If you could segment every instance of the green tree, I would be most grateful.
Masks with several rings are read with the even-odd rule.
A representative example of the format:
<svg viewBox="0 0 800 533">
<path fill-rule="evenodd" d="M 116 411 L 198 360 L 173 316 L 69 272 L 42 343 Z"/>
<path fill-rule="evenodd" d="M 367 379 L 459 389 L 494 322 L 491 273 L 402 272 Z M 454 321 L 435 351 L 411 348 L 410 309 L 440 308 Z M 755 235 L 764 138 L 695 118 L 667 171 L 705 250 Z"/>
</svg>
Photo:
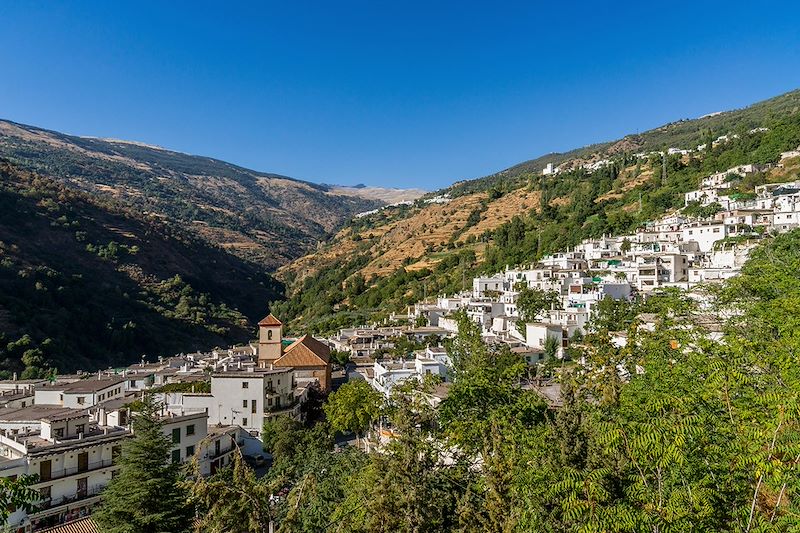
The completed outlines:
<svg viewBox="0 0 800 533">
<path fill-rule="evenodd" d="M 23 509 L 29 512 L 33 511 L 35 507 L 34 503 L 40 499 L 39 492 L 31 488 L 31 485 L 36 482 L 36 476 L 22 476 L 16 479 L 8 478 L 0 478 L 0 524 L 3 524 L 11 513 L 17 509 Z"/>
<path fill-rule="evenodd" d="M 335 363 L 342 367 L 346 366 L 350 359 L 351 355 L 349 351 L 332 350 L 330 356 L 331 360 Z"/>
<path fill-rule="evenodd" d="M 523 288 L 520 292 L 518 297 L 517 304 L 521 319 L 518 324 L 518 327 L 524 327 L 525 323 L 535 321 L 540 314 L 545 311 L 559 306 L 561 302 L 561 298 L 559 293 L 555 291 L 546 291 L 536 288 Z"/>
<path fill-rule="evenodd" d="M 190 530 L 192 512 L 187 502 L 187 495 L 179 484 L 179 465 L 170 463 L 171 440 L 163 433 L 157 405 L 150 396 L 146 396 L 139 411 L 132 419 L 133 437 L 124 443 L 118 460 L 119 470 L 104 492 L 103 503 L 93 517 L 102 531 L 108 533 L 148 533 L 181 532 Z"/>
<path fill-rule="evenodd" d="M 350 431 L 355 433 L 359 439 L 379 416 L 383 402 L 383 396 L 364 380 L 355 380 L 344 384 L 336 391 L 331 394 L 323 407 L 326 416 L 332 431 Z"/>
<path fill-rule="evenodd" d="M 257 479 L 253 470 L 244 463 L 241 452 L 237 447 L 233 454 L 232 464 L 206 479 L 201 474 L 197 457 L 193 458 L 191 465 L 194 480 L 186 482 L 186 487 L 190 495 L 190 501 L 197 507 L 197 518 L 194 522 L 194 532 L 199 533 L 246 533 L 256 531 L 267 531 L 273 516 L 269 498 L 277 489 L 265 481 Z"/>
</svg>

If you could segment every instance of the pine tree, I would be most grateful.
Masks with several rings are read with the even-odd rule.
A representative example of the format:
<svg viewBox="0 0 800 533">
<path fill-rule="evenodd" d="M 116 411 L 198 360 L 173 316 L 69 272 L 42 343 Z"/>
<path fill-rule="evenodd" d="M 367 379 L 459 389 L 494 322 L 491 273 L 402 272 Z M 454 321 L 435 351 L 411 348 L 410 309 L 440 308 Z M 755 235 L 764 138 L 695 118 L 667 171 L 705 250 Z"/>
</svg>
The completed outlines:
<svg viewBox="0 0 800 533">
<path fill-rule="evenodd" d="M 100 508 L 93 516 L 101 531 L 105 533 L 175 533 L 189 530 L 192 514 L 185 495 L 178 483 L 179 467 L 169 463 L 170 440 L 162 431 L 162 425 L 158 418 L 156 405 L 149 396 L 144 401 L 140 412 L 135 415 L 132 421 L 134 436 L 123 444 L 119 461 L 120 469 L 103 494 L 103 502 Z"/>
</svg>

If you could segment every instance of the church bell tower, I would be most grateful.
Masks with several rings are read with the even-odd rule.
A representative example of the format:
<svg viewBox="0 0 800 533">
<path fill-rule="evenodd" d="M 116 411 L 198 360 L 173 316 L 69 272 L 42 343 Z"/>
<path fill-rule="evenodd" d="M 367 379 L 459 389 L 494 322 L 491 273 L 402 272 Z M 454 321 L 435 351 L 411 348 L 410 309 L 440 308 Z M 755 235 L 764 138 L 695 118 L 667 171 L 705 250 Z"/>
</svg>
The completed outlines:
<svg viewBox="0 0 800 533">
<path fill-rule="evenodd" d="M 274 315 L 270 314 L 258 323 L 259 329 L 258 352 L 258 366 L 265 369 L 282 355 L 282 324 Z"/>
</svg>

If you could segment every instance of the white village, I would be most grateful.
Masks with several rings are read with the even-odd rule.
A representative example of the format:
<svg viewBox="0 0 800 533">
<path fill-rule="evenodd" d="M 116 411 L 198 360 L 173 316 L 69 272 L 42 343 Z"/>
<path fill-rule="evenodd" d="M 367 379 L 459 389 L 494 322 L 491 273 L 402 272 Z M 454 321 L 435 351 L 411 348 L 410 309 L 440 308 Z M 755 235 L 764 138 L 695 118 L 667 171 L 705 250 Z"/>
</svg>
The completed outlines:
<svg viewBox="0 0 800 533">
<path fill-rule="evenodd" d="M 740 180 L 766 168 L 755 164 L 739 166 L 702 178 L 698 189 L 685 194 L 685 205 L 708 208 L 700 217 L 677 211 L 647 224 L 634 233 L 590 239 L 528 265 L 509 266 L 504 271 L 472 279 L 472 291 L 433 298 L 410 307 L 406 314 L 394 314 L 386 324 L 353 325 L 328 338 L 285 338 L 281 320 L 270 314 L 259 323 L 258 338 L 247 345 L 139 362 L 126 368 L 104 369 L 43 379 L 15 379 L 0 381 L 0 477 L 38 476 L 33 487 L 41 497 L 34 512 L 18 509 L 7 518 L 13 532 L 48 531 L 65 523 L 79 524 L 101 502 L 102 492 L 117 471 L 116 460 L 121 444 L 132 436 L 131 419 L 144 392 L 152 392 L 160 405 L 164 433 L 172 442 L 171 461 L 180 464 L 197 457 L 202 475 L 210 475 L 229 464 L 233 453 L 241 453 L 257 463 L 265 458 L 260 436 L 265 421 L 275 417 L 301 418 L 310 395 L 328 394 L 334 387 L 334 373 L 342 380 L 362 379 L 387 397 L 398 383 L 436 375 L 439 384 L 430 400 L 434 405 L 447 395 L 451 364 L 443 340 L 458 333 L 456 312 L 462 312 L 479 326 L 485 343 L 506 345 L 533 369 L 550 359 L 563 360 L 571 342 L 590 331 L 594 310 L 604 299 L 629 300 L 671 287 L 703 300 L 696 288 L 736 276 L 752 248 L 765 236 L 800 228 L 800 181 L 757 185 L 754 195 L 743 197 L 727 193 Z M 519 293 L 529 288 L 557 297 L 533 320 L 524 321 L 518 308 Z M 393 434 L 378 426 L 363 446 L 376 446 Z M 400 340 L 421 348 L 395 358 L 390 355 Z M 549 382 L 535 384 L 553 404 L 559 401 Z M 350 361 L 345 368 L 333 363 L 332 352 L 345 353 Z M 781 154 L 781 162 L 800 157 L 799 149 Z M 627 332 L 614 332 L 613 342 L 624 346 Z M 549 164 L 543 174 L 559 173 Z M 619 368 L 622 377 L 632 369 Z"/>
</svg>

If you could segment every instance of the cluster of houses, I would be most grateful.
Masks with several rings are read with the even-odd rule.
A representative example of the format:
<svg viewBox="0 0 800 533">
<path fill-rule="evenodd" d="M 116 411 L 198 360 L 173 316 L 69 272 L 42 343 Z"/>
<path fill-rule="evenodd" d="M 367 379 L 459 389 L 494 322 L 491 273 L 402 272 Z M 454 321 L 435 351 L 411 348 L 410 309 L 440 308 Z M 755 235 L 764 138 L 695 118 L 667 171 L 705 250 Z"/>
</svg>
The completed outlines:
<svg viewBox="0 0 800 533">
<path fill-rule="evenodd" d="M 52 380 L 27 380 L 15 379 L 0 381 L 0 478 L 15 478 L 27 475 L 37 475 L 34 487 L 42 496 L 34 511 L 14 510 L 5 524 L 15 532 L 46 531 L 61 524 L 71 524 L 90 514 L 101 498 L 101 493 L 118 469 L 116 458 L 124 441 L 133 435 L 131 420 L 145 391 L 150 391 L 158 402 L 163 433 L 172 443 L 169 460 L 180 464 L 197 457 L 201 474 L 208 475 L 231 462 L 233 452 L 253 456 L 263 452 L 260 436 L 265 420 L 279 416 L 302 418 L 302 406 L 314 388 L 326 393 L 331 387 L 330 348 L 309 335 L 293 340 L 283 339 L 281 322 L 271 315 L 260 322 L 258 343 L 205 353 L 195 353 L 93 374 L 60 375 Z"/>
<path fill-rule="evenodd" d="M 248 345 L 179 356 L 91 374 L 60 375 L 50 380 L 0 380 L 0 478 L 37 475 L 34 487 L 41 496 L 35 511 L 14 510 L 6 523 L 14 531 L 28 533 L 89 516 L 118 467 L 115 459 L 124 440 L 131 438 L 135 404 L 150 390 L 159 404 L 164 434 L 172 443 L 169 460 L 179 464 L 197 456 L 202 474 L 207 475 L 230 463 L 233 452 L 254 455 L 263 451 L 259 439 L 265 422 L 279 415 L 302 419 L 302 407 L 314 390 L 325 394 L 332 389 L 332 350 L 346 352 L 354 364 L 348 377 L 364 380 L 387 397 L 398 383 L 433 376 L 439 384 L 431 401 L 436 402 L 446 395 L 452 364 L 441 340 L 458 332 L 455 311 L 462 311 L 479 326 L 486 343 L 504 343 L 533 366 L 551 355 L 561 357 L 571 341 L 589 331 L 596 308 L 604 299 L 625 300 L 662 288 L 675 287 L 691 291 L 697 284 L 722 281 L 736 275 L 759 237 L 800 227 L 800 181 L 758 186 L 752 195 L 730 194 L 740 180 L 764 168 L 745 164 L 703 178 L 699 189 L 685 194 L 686 206 L 715 206 L 700 217 L 676 211 L 648 224 L 631 234 L 585 240 L 574 248 L 547 256 L 535 264 L 511 268 L 491 276 L 473 278 L 472 291 L 415 304 L 406 315 L 394 316 L 407 325 L 344 328 L 330 338 L 318 339 L 308 335 L 295 339 L 284 339 L 282 323 L 271 314 L 259 322 L 258 341 Z M 537 289 L 554 296 L 556 302 L 533 319 L 521 316 L 518 299 L 524 289 Z M 783 159 L 800 156 L 800 148 L 783 154 Z M 409 353 L 397 353 L 397 346 L 411 346 Z M 618 333 L 614 342 L 625 344 L 624 332 Z M 558 172 L 550 164 L 544 173 Z"/>
<path fill-rule="evenodd" d="M 547 344 L 557 358 L 563 355 L 571 340 L 587 333 L 598 304 L 605 299 L 630 300 L 636 295 L 670 287 L 678 288 L 691 292 L 699 284 L 720 282 L 738 274 L 752 247 L 766 234 L 785 232 L 800 226 L 800 181 L 757 186 L 753 195 L 729 194 L 743 178 L 768 169 L 764 166 L 742 165 L 703 178 L 699 189 L 685 194 L 686 206 L 716 206 L 702 214 L 675 212 L 644 225 L 633 234 L 587 239 L 574 248 L 547 256 L 536 264 L 512 268 L 490 276 L 474 278 L 471 291 L 420 302 L 408 309 L 408 314 L 392 317 L 413 325 L 389 327 L 347 327 L 325 341 L 336 350 L 348 352 L 356 365 L 356 372 L 377 390 L 388 395 L 395 383 L 433 373 L 447 383 L 449 359 L 439 341 L 458 332 L 455 311 L 462 311 L 479 326 L 485 342 L 506 344 L 533 366 L 547 357 Z M 518 305 L 520 292 L 527 287 L 555 295 L 558 302 L 535 317 L 523 321 Z M 398 359 L 373 357 L 393 349 L 402 337 L 419 341 L 428 340 L 426 349 L 401 355 Z M 780 167 L 787 158 L 800 157 L 800 148 L 781 155 Z M 616 332 L 614 342 L 626 343 L 625 332 Z M 550 164 L 544 174 L 558 172 Z M 724 136 L 713 142 L 728 142 Z"/>
<path fill-rule="evenodd" d="M 743 165 L 703 178 L 700 189 L 686 194 L 686 205 L 708 206 L 715 202 L 719 204 L 705 216 L 697 217 L 674 212 L 648 224 L 632 234 L 585 240 L 573 249 L 547 256 L 536 264 L 525 267 L 509 268 L 495 275 L 473 279 L 472 291 L 417 304 L 409 309 L 408 321 L 423 322 L 451 333 L 458 331 L 453 312 L 462 311 L 481 327 L 485 341 L 507 344 L 534 365 L 544 358 L 546 344 L 557 345 L 556 355 L 561 357 L 570 340 L 587 332 L 597 305 L 604 299 L 629 300 L 636 294 L 646 294 L 656 289 L 675 287 L 690 291 L 699 284 L 719 282 L 736 275 L 746 260 L 749 251 L 763 235 L 785 232 L 800 227 L 800 181 L 756 186 L 755 194 L 740 198 L 723 193 L 744 177 L 765 170 L 755 165 Z M 543 311 L 533 320 L 523 322 L 518 305 L 519 293 L 525 288 L 536 289 L 556 295 L 558 303 Z M 624 333 L 620 332 L 617 342 L 624 343 Z"/>
<path fill-rule="evenodd" d="M 759 228 L 765 231 L 786 231 L 800 226 L 800 181 L 767 184 L 756 186 L 754 194 L 745 195 L 736 191 L 736 186 L 743 177 L 766 169 L 756 165 L 743 165 L 711 175 L 701 181 L 701 188 L 685 193 L 685 206 L 693 204 L 703 207 L 715 205 L 720 210 L 714 220 L 725 224 L 731 235 L 746 233 Z"/>
</svg>

